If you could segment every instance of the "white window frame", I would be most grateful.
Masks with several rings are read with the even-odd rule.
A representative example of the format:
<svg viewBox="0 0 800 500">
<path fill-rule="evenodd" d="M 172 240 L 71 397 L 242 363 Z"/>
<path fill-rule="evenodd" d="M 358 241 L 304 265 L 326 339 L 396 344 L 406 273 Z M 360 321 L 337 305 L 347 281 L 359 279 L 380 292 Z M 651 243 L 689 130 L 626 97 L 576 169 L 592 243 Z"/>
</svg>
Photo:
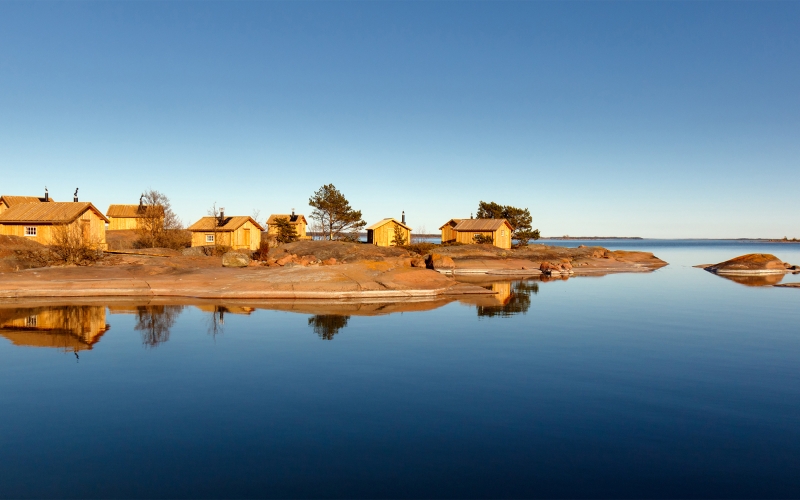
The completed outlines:
<svg viewBox="0 0 800 500">
<path fill-rule="evenodd" d="M 506 232 L 505 230 L 501 230 L 500 235 L 504 237 L 505 235 L 506 237 Z"/>
<path fill-rule="evenodd" d="M 205 237 L 205 242 L 208 243 L 214 243 L 215 239 L 213 234 L 206 234 Z"/>
<path fill-rule="evenodd" d="M 38 234 L 38 228 L 35 226 L 26 226 L 25 229 L 25 236 L 32 237 L 36 237 Z"/>
</svg>

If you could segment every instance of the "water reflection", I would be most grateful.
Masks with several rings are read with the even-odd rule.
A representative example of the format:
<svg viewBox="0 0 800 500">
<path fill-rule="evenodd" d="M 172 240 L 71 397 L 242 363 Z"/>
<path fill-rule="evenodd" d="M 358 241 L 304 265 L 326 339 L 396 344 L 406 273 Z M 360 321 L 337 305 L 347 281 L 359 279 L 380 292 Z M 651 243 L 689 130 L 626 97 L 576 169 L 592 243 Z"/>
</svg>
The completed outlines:
<svg viewBox="0 0 800 500">
<path fill-rule="evenodd" d="M 68 305 L 51 307 L 10 307 L 0 309 L 0 335 L 18 346 L 58 348 L 67 352 L 90 350 L 110 327 L 106 322 L 106 308 L 101 306 L 82 306 Z"/>
<path fill-rule="evenodd" d="M 335 334 L 336 334 L 343 328 L 347 326 L 350 316 L 326 314 L 316 315 L 308 318 L 308 324 L 319 337 L 324 340 L 332 340 Z"/>
<path fill-rule="evenodd" d="M 538 294 L 539 290 L 539 283 L 530 281 L 519 281 L 515 282 L 498 282 L 485 287 L 486 288 L 496 292 L 496 295 L 487 300 L 494 300 L 497 304 L 486 304 L 486 299 L 477 305 L 477 313 L 478 317 L 509 317 L 518 314 L 525 314 L 529 310 L 531 303 L 531 294 Z"/>
<path fill-rule="evenodd" d="M 170 331 L 184 307 L 177 305 L 156 305 L 152 306 L 141 306 L 137 307 L 137 322 L 133 329 L 140 332 L 142 337 L 142 342 L 146 347 L 153 348 L 169 340 Z"/>
<path fill-rule="evenodd" d="M 720 277 L 745 286 L 754 287 L 773 286 L 779 284 L 783 279 L 785 275 L 783 273 L 779 274 L 753 275 L 736 275 L 711 273 Z"/>
</svg>

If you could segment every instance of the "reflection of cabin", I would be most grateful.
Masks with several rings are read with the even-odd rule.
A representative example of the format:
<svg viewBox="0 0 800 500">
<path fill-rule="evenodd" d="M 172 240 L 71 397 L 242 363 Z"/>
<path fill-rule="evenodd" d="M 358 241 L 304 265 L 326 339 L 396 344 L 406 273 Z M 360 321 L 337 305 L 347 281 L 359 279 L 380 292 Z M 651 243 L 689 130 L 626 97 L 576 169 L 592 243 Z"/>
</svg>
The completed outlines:
<svg viewBox="0 0 800 500">
<path fill-rule="evenodd" d="M 463 219 L 452 227 L 452 231 L 455 236 L 455 241 L 460 243 L 469 244 L 475 243 L 475 237 L 479 235 L 487 236 L 492 238 L 493 245 L 502 248 L 507 249 L 511 249 L 511 235 L 513 228 L 506 219 Z"/>
<path fill-rule="evenodd" d="M 59 231 L 75 231 L 87 243 L 93 247 L 105 249 L 106 245 L 105 223 L 109 222 L 104 215 L 89 202 L 49 202 L 47 203 L 24 203 L 13 205 L 0 215 L 0 234 L 7 235 L 25 237 L 46 245 L 52 244 Z"/>
<path fill-rule="evenodd" d="M 294 227 L 295 232 L 299 239 L 304 240 L 312 239 L 306 234 L 307 222 L 303 214 L 295 214 L 293 209 L 292 214 L 272 214 L 267 221 L 268 228 L 267 231 L 267 235 L 271 237 L 277 237 L 279 231 L 277 223 L 277 219 L 285 219 Z"/>
<path fill-rule="evenodd" d="M 386 218 L 366 228 L 367 232 L 367 242 L 374 245 L 387 247 L 390 246 L 395 246 L 395 229 L 399 228 L 403 236 L 406 245 L 410 244 L 411 234 L 412 229 L 405 224 L 405 218 L 403 215 L 403 221 L 398 221 L 393 218 Z"/>
<path fill-rule="evenodd" d="M 439 228 L 441 231 L 441 243 L 451 243 L 456 241 L 456 237 L 453 228 L 463 219 L 450 219 L 449 221 Z"/>
<path fill-rule="evenodd" d="M 46 190 L 44 197 L 26 196 L 14 196 L 4 195 L 0 196 L 0 215 L 12 206 L 25 203 L 38 203 L 53 202 Z"/>
<path fill-rule="evenodd" d="M 59 348 L 68 351 L 90 350 L 110 327 L 106 323 L 105 308 L 101 306 L 57 306 L 55 307 L 20 308 L 0 309 L 0 335 L 18 346 Z"/>
<path fill-rule="evenodd" d="M 149 206 L 140 203 L 139 205 L 131 205 L 113 204 L 109 206 L 106 215 L 109 221 L 108 230 L 134 230 L 139 229 L 142 220 L 148 213 Z M 163 214 L 163 207 L 159 205 L 153 207 L 158 208 Z"/>
<path fill-rule="evenodd" d="M 192 233 L 191 247 L 204 246 L 226 246 L 236 250 L 255 250 L 259 248 L 263 227 L 250 216 L 240 216 L 226 217 L 223 212 L 219 217 L 203 217 L 186 229 Z"/>
</svg>

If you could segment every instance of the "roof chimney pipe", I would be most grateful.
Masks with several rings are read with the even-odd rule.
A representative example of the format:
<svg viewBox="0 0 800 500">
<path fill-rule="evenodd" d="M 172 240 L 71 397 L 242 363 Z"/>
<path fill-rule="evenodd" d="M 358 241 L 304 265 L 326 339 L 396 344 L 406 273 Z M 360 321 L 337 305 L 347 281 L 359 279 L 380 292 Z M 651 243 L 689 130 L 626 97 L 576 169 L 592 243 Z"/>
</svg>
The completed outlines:
<svg viewBox="0 0 800 500">
<path fill-rule="evenodd" d="M 295 208 L 292 208 L 292 210 L 291 215 L 293 219 L 295 216 Z"/>
<path fill-rule="evenodd" d="M 79 201 L 78 196 L 78 189 L 80 188 L 76 188 L 74 195 L 73 202 L 77 202 Z"/>
<path fill-rule="evenodd" d="M 224 210 L 225 210 L 224 207 L 220 207 L 219 215 L 218 226 L 223 226 L 224 224 L 225 219 Z"/>
<path fill-rule="evenodd" d="M 44 200 L 45 202 L 49 202 L 49 194 L 48 189 L 49 188 L 45 187 L 45 193 Z"/>
<path fill-rule="evenodd" d="M 402 220 L 401 220 L 404 225 L 406 222 L 405 216 L 405 212 L 403 210 L 402 213 Z"/>
</svg>

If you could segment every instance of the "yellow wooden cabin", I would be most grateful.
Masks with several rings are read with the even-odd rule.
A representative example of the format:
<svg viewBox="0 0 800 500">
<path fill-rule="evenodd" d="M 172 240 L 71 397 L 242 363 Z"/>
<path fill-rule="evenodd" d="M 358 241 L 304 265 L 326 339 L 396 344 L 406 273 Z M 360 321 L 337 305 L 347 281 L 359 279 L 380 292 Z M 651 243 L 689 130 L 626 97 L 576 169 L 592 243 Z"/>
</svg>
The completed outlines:
<svg viewBox="0 0 800 500">
<path fill-rule="evenodd" d="M 295 228 L 295 232 L 300 240 L 310 240 L 312 237 L 307 235 L 307 221 L 303 214 L 295 214 L 293 209 L 292 214 L 272 214 L 267 221 L 267 235 L 270 237 L 278 237 L 278 232 L 277 219 L 286 219 Z"/>
<path fill-rule="evenodd" d="M 395 228 L 399 228 L 403 235 L 404 242 L 407 246 L 410 242 L 412 229 L 404 223 L 393 218 L 386 218 L 366 228 L 367 232 L 367 242 L 374 245 L 387 247 L 390 246 L 396 246 L 395 241 Z"/>
<path fill-rule="evenodd" d="M 463 219 L 453 226 L 451 230 L 455 237 L 453 241 L 466 244 L 474 244 L 476 235 L 481 235 L 492 238 L 493 245 L 505 249 L 510 249 L 512 241 L 511 235 L 513 228 L 506 219 Z M 443 232 L 443 243 L 444 241 L 444 230 Z"/>
<path fill-rule="evenodd" d="M 441 232 L 441 243 L 451 243 L 456 241 L 456 237 L 453 229 L 462 219 L 450 219 L 449 221 L 439 228 Z"/>
<path fill-rule="evenodd" d="M 110 327 L 106 322 L 106 309 L 101 306 L 49 306 L 47 307 L 26 308 L 14 307 L 0 308 L 0 334 L 17 346 L 57 348 L 74 352 L 91 349 Z"/>
<path fill-rule="evenodd" d="M 135 205 L 111 204 L 107 210 L 106 215 L 109 221 L 108 230 L 135 230 L 139 229 L 142 219 L 148 215 L 149 206 L 141 204 Z M 159 206 L 154 206 L 161 210 L 162 214 L 164 209 Z"/>
<path fill-rule="evenodd" d="M 9 208 L 15 205 L 26 203 L 40 203 L 53 202 L 46 190 L 44 197 L 26 196 L 16 196 L 4 195 L 0 196 L 0 215 Z"/>
<path fill-rule="evenodd" d="M 13 205 L 0 215 L 0 234 L 5 235 L 24 237 L 45 245 L 53 244 L 59 231 L 75 231 L 82 237 L 84 242 L 95 248 L 106 249 L 106 230 L 105 225 L 108 221 L 104 215 L 89 202 L 52 202 L 44 203 L 24 203 Z"/>
<path fill-rule="evenodd" d="M 261 241 L 261 233 L 264 228 L 251 217 L 247 216 L 236 216 L 228 217 L 222 214 L 218 217 L 205 216 L 186 229 L 192 233 L 191 245 L 195 247 L 206 246 L 227 246 L 234 250 L 255 250 L 259 248 Z"/>
</svg>

